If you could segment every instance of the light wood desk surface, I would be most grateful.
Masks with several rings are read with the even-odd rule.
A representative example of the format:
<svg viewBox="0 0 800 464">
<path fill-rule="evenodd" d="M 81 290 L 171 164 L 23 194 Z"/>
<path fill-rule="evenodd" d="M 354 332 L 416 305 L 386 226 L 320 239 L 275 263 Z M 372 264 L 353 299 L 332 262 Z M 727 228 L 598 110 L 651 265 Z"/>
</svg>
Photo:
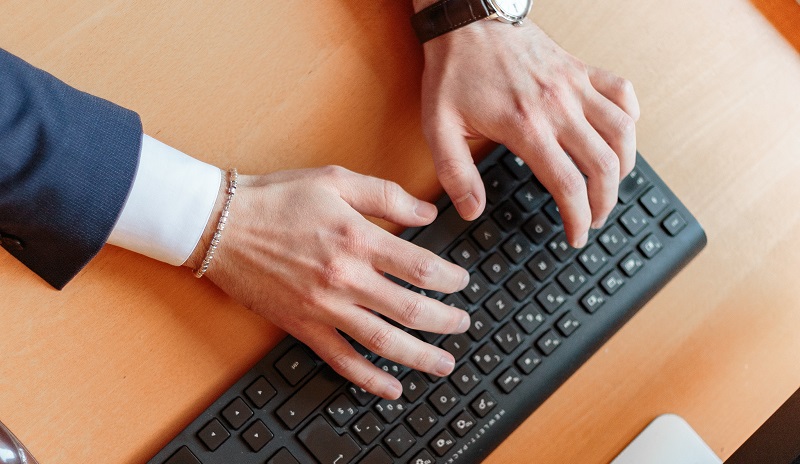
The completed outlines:
<svg viewBox="0 0 800 464">
<path fill-rule="evenodd" d="M 606 463 L 656 415 L 674 411 L 686 418 L 722 458 L 730 455 L 800 384 L 800 267 L 800 59 L 797 51 L 750 2 L 743 0 L 537 1 L 532 15 L 561 45 L 589 63 L 606 67 L 634 81 L 643 111 L 638 130 L 639 149 L 706 227 L 710 245 L 487 459 L 489 463 Z M 419 84 L 423 58 L 407 23 L 411 9 L 405 0 L 362 1 L 356 0 L 194 2 L 186 1 L 33 0 L 0 2 L 0 46 L 72 84 L 140 112 L 146 132 L 200 159 L 252 173 L 333 163 L 396 181 L 420 197 L 435 199 L 440 192 L 419 123 Z M 147 460 L 277 342 L 283 334 L 183 268 L 173 268 L 109 246 L 63 291 L 58 293 L 5 253 L 0 253 L 0 417 L 43 463 L 134 464 Z M 800 28 L 800 7 L 790 0 L 758 0 L 787 24 Z"/>
</svg>

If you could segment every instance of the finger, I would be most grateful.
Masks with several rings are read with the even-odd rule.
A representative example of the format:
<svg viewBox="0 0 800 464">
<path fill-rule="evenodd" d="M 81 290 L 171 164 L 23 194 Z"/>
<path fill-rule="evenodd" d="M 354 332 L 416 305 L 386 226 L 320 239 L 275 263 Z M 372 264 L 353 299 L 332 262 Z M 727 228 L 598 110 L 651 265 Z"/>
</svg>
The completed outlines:
<svg viewBox="0 0 800 464">
<path fill-rule="evenodd" d="M 525 139 L 517 139 L 503 142 L 510 149 L 524 160 L 532 170 L 537 178 L 553 197 L 558 207 L 562 218 L 567 239 L 572 246 L 579 248 L 583 246 L 588 239 L 588 231 L 592 216 L 588 198 L 586 182 L 578 169 L 552 134 L 547 131 L 541 130 L 535 140 Z"/>
<path fill-rule="evenodd" d="M 633 118 L 610 101 L 598 93 L 590 92 L 584 103 L 584 113 L 587 120 L 614 151 L 619 159 L 620 171 L 619 180 L 628 175 L 635 165 L 636 153 L 636 127 Z"/>
<path fill-rule="evenodd" d="M 365 288 L 369 290 L 357 296 L 359 304 L 378 312 L 409 328 L 418 329 L 438 333 L 463 333 L 469 328 L 470 322 L 469 315 L 464 311 L 402 287 L 382 276 L 374 273 L 373 277 L 366 277 Z"/>
<path fill-rule="evenodd" d="M 364 309 L 363 313 L 367 316 L 349 318 L 340 328 L 369 350 L 378 355 L 417 370 L 430 373 L 440 377 L 448 375 L 452 372 L 455 362 L 453 355 L 442 349 L 426 343 L 392 325 Z"/>
<path fill-rule="evenodd" d="M 606 70 L 600 68 L 589 66 L 588 69 L 589 78 L 592 85 L 597 91 L 619 107 L 634 119 L 634 121 L 638 121 L 640 114 L 640 107 L 632 83 L 626 79 L 620 77 Z"/>
<path fill-rule="evenodd" d="M 423 289 L 439 291 L 445 293 L 453 293 L 466 287 L 469 281 L 469 273 L 459 266 L 444 259 L 425 249 L 385 232 L 375 225 L 376 231 L 377 243 L 373 250 L 373 265 L 378 269 L 411 284 Z"/>
<path fill-rule="evenodd" d="M 452 201 L 462 218 L 469 221 L 475 219 L 482 213 L 485 206 L 485 190 L 478 170 L 473 161 L 469 146 L 457 125 L 441 123 L 426 131 L 426 137 L 432 151 L 435 168 L 440 182 Z"/>
<path fill-rule="evenodd" d="M 561 134 L 560 141 L 578 167 L 587 177 L 586 183 L 588 191 L 588 198 L 592 216 L 592 228 L 601 228 L 617 201 L 618 187 L 620 180 L 620 162 L 617 155 L 600 135 L 581 114 L 573 120 L 566 131 Z"/>
<path fill-rule="evenodd" d="M 327 167 L 327 174 L 338 190 L 343 199 L 357 211 L 365 215 L 385 219 L 394 223 L 409 226 L 419 226 L 428 224 L 435 219 L 437 212 L 436 207 L 432 204 L 418 199 L 412 196 L 396 183 L 374 177 L 359 174 L 337 166 Z"/>
<path fill-rule="evenodd" d="M 301 335 L 295 334 L 297 338 L 319 355 L 321 359 L 334 369 L 338 374 L 352 382 L 359 387 L 373 394 L 388 399 L 398 399 L 402 391 L 402 386 L 397 379 L 375 366 L 361 355 L 339 334 L 335 328 L 320 325 L 308 330 Z"/>
</svg>

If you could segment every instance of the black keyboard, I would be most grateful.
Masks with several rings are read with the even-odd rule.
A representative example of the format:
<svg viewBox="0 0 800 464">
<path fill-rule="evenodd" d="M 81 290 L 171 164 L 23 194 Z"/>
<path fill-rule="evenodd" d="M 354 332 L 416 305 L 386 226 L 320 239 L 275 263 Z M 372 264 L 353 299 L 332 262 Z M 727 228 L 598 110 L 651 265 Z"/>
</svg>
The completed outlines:
<svg viewBox="0 0 800 464">
<path fill-rule="evenodd" d="M 476 463 L 488 455 L 616 331 L 706 245 L 706 237 L 699 223 L 638 154 L 635 170 L 621 182 L 618 203 L 602 230 L 591 232 L 588 244 L 578 251 L 568 245 L 557 206 L 521 160 L 500 146 L 479 165 L 487 192 L 488 207 L 481 218 L 473 222 L 462 221 L 446 196 L 438 202 L 439 218 L 427 227 L 406 230 L 401 236 L 470 270 L 471 281 L 461 293 L 446 295 L 417 288 L 413 289 L 470 312 L 472 325 L 466 334 L 446 335 L 412 331 L 415 335 L 452 353 L 457 361 L 454 372 L 445 379 L 419 372 L 378 357 L 357 346 L 363 355 L 401 380 L 404 395 L 395 402 L 375 397 L 337 375 L 306 347 L 289 335 L 156 455 L 149 464 L 285 464 Z"/>
</svg>

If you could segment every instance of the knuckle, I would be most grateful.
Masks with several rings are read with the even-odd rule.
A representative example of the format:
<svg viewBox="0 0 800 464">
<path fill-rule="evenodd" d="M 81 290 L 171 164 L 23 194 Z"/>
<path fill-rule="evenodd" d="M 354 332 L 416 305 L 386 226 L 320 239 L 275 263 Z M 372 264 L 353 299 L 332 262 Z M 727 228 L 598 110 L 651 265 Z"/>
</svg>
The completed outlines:
<svg viewBox="0 0 800 464">
<path fill-rule="evenodd" d="M 349 266 L 341 260 L 332 260 L 329 262 L 324 264 L 320 272 L 320 278 L 323 288 L 330 289 L 336 289 L 348 287 L 350 280 L 350 275 Z"/>
<path fill-rule="evenodd" d="M 585 181 L 578 171 L 574 169 L 562 169 L 556 175 L 556 188 L 567 198 L 571 198 L 583 194 L 585 190 Z"/>
<path fill-rule="evenodd" d="M 322 168 L 322 172 L 324 176 L 332 181 L 342 180 L 346 177 L 349 172 L 346 168 L 338 165 L 329 165 Z"/>
<path fill-rule="evenodd" d="M 370 351 L 371 351 L 377 354 L 385 354 L 393 345 L 395 336 L 393 328 L 387 327 L 382 327 L 375 331 L 369 338 L 368 342 Z"/>
<path fill-rule="evenodd" d="M 387 211 L 395 209 L 398 206 L 401 194 L 402 189 L 397 183 L 390 181 L 383 181 L 383 190 L 384 210 Z"/>
<path fill-rule="evenodd" d="M 414 297 L 408 299 L 404 304 L 401 313 L 399 314 L 400 322 L 405 326 L 414 328 L 418 326 L 424 311 L 424 305 L 421 298 Z"/>
<path fill-rule="evenodd" d="M 358 382 L 360 387 L 369 392 L 375 392 L 379 391 L 381 384 L 380 374 L 374 373 L 369 373 L 362 381 Z"/>
<path fill-rule="evenodd" d="M 633 118 L 628 114 L 623 112 L 617 120 L 615 124 L 615 128 L 618 134 L 623 138 L 627 139 L 631 138 L 635 136 L 635 122 Z"/>
<path fill-rule="evenodd" d="M 366 235 L 359 224 L 351 221 L 347 221 L 338 226 L 337 235 L 340 241 L 339 243 L 340 249 L 349 255 L 361 256 L 360 255 L 366 244 Z"/>
<path fill-rule="evenodd" d="M 428 349 L 421 349 L 414 357 L 414 365 L 412 366 L 420 370 L 426 370 L 429 366 L 433 364 L 435 358 Z"/>
<path fill-rule="evenodd" d="M 594 160 L 597 172 L 601 177 L 608 178 L 612 178 L 618 181 L 620 169 L 619 160 L 615 153 L 609 150 L 603 150 L 597 154 Z"/>
<path fill-rule="evenodd" d="M 431 257 L 425 256 L 419 258 L 413 268 L 412 273 L 413 278 L 419 283 L 425 283 L 430 281 L 439 271 L 440 266 L 437 260 Z"/>
<path fill-rule="evenodd" d="M 338 352 L 329 358 L 327 362 L 335 371 L 343 375 L 351 370 L 355 363 L 355 359 L 352 355 L 345 352 Z"/>
<path fill-rule="evenodd" d="M 630 97 L 635 96 L 635 91 L 632 82 L 627 79 L 618 76 L 614 84 L 616 88 L 616 92 L 621 96 Z"/>
<path fill-rule="evenodd" d="M 437 167 L 438 177 L 443 184 L 458 182 L 466 175 L 466 170 L 463 162 L 455 159 L 444 159 L 438 163 Z"/>
</svg>

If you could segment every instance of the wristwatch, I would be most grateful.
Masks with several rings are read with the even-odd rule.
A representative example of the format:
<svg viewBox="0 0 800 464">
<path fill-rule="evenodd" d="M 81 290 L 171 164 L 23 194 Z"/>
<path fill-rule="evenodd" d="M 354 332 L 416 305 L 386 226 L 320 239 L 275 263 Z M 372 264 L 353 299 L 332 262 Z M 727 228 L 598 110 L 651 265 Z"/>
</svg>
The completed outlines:
<svg viewBox="0 0 800 464">
<path fill-rule="evenodd" d="M 493 19 L 519 26 L 531 10 L 533 0 L 442 0 L 421 10 L 412 17 L 411 22 L 417 36 L 422 44 L 438 36 L 482 19 Z"/>
</svg>

